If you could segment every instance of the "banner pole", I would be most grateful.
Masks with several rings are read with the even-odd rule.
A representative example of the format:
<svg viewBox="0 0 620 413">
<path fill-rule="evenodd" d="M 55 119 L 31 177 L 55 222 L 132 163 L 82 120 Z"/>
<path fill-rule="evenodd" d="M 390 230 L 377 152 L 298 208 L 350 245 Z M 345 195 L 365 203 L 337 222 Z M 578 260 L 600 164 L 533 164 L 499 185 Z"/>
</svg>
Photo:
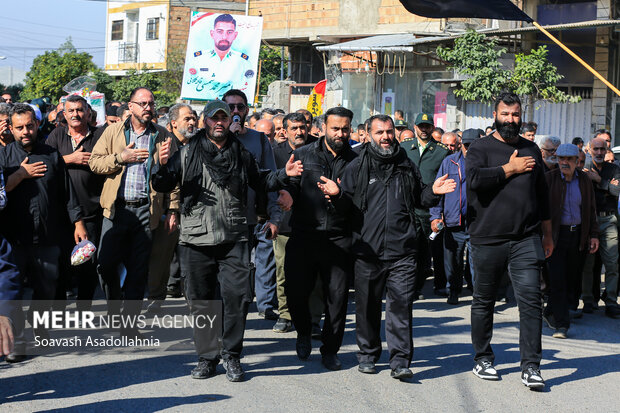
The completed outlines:
<svg viewBox="0 0 620 413">
<path fill-rule="evenodd" d="M 575 59 L 608 87 L 620 97 L 620 91 L 614 86 L 598 72 L 593 68 L 566 46 L 545 29 L 540 25 L 537 22 L 533 21 L 533 25 Z"/>
<path fill-rule="evenodd" d="M 259 60 L 259 65 L 258 69 L 257 78 L 256 91 L 254 101 L 254 106 L 256 106 L 258 102 L 259 93 L 260 89 L 260 81 L 262 65 L 262 60 Z"/>
</svg>

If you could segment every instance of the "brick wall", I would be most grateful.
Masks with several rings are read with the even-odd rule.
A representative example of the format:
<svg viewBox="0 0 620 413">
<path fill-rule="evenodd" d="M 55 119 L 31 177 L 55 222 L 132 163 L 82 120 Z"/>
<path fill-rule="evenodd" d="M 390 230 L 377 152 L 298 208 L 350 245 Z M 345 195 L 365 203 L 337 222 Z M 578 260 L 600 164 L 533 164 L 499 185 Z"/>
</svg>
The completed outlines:
<svg viewBox="0 0 620 413">
<path fill-rule="evenodd" d="M 430 19 L 409 13 L 402 5 L 399 0 L 381 0 L 381 3 L 379 7 L 378 22 L 379 25 L 388 24 L 411 23 L 415 23 L 427 21 L 431 21 L 434 19 Z"/>
<path fill-rule="evenodd" d="M 250 15 L 263 17 L 263 30 L 301 29 L 308 30 L 309 28 L 320 27 L 338 26 L 338 22 L 340 13 L 340 1 L 321 0 L 305 3 L 296 1 L 276 0 L 256 0 L 250 2 Z"/>
</svg>

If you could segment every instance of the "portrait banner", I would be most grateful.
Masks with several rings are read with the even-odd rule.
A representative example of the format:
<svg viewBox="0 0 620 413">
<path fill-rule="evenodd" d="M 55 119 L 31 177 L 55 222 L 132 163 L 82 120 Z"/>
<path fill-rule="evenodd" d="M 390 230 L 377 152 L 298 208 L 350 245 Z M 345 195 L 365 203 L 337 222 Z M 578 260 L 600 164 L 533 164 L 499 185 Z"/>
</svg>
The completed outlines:
<svg viewBox="0 0 620 413">
<path fill-rule="evenodd" d="M 246 93 L 249 103 L 254 100 L 257 78 L 258 57 L 262 32 L 262 17 L 198 12 L 192 12 L 187 48 L 181 96 L 183 99 L 200 100 L 208 100 L 221 99 L 225 92 L 231 89 L 238 89 Z"/>
</svg>

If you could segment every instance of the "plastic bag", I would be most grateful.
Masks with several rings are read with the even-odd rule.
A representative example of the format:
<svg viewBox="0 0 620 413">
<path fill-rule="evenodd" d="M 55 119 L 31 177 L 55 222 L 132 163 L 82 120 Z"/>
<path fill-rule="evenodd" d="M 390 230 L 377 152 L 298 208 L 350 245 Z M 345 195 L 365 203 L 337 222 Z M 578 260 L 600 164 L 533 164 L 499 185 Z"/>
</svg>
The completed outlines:
<svg viewBox="0 0 620 413">
<path fill-rule="evenodd" d="M 83 240 L 75 246 L 72 252 L 71 257 L 71 265 L 76 266 L 82 264 L 91 259 L 95 255 L 96 249 L 95 245 L 91 242 L 87 240 Z"/>
</svg>

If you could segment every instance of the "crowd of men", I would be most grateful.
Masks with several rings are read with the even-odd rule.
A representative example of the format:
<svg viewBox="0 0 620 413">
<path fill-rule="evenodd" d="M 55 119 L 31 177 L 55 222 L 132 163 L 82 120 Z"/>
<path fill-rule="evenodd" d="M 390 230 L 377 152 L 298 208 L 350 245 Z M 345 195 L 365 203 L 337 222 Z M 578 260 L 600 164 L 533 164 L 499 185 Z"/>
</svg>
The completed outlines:
<svg viewBox="0 0 620 413">
<path fill-rule="evenodd" d="M 511 283 L 520 315 L 521 379 L 526 386 L 536 389 L 545 386 L 540 370 L 543 319 L 557 338 L 567 338 L 571 320 L 596 310 L 603 299 L 607 316 L 618 318 L 618 196 L 620 192 L 620 167 L 610 154 L 611 133 L 600 130 L 586 145 L 580 137 L 565 145 L 559 138 L 547 137 L 535 144 L 537 124 L 522 122 L 521 102 L 515 94 L 501 93 L 494 106 L 494 124 L 486 129 L 444 131 L 435 127 L 432 114 L 418 113 L 410 129 L 400 110 L 393 118 L 378 113 L 355 127 L 350 109 L 334 107 L 315 118 L 305 109 L 290 113 L 270 108 L 250 115 L 246 94 L 233 88 L 219 100 L 209 102 L 199 116 L 187 103 L 156 109 L 152 91 L 137 87 L 125 103 L 113 102 L 106 105 L 106 124 L 95 128 L 93 114 L 84 98 L 72 95 L 44 115 L 25 103 L 0 103 L 0 353 L 12 364 L 26 359 L 25 322 L 43 299 L 61 302 L 76 288 L 81 310 L 88 310 L 98 285 L 104 290 L 109 314 L 138 315 L 147 296 L 146 313 L 159 314 L 166 296 L 186 298 L 191 314 L 201 314 L 206 300 L 223 300 L 223 327 L 221 348 L 215 351 L 196 329 L 193 334 L 199 362 L 190 375 L 200 380 L 214 375 L 221 359 L 229 381 L 242 381 L 244 372 L 240 362 L 246 318 L 254 296 L 259 316 L 274 321 L 275 333 L 296 332 L 296 353 L 302 361 L 311 356 L 313 339 L 321 340 L 321 363 L 330 371 L 342 368 L 338 355 L 344 334 L 349 290 L 354 288 L 359 372 L 373 375 L 382 352 L 381 329 L 382 301 L 385 297 L 385 332 L 392 378 L 403 380 L 413 377 L 412 302 L 423 299 L 424 282 L 432 276 L 434 294 L 457 306 L 465 285 L 473 294 L 471 324 L 476 377 L 498 381 L 491 342 L 495 301 L 506 301 Z M 97 246 L 97 257 L 78 267 L 68 265 L 72 246 L 86 238 Z M 21 297 L 26 286 L 33 289 L 33 301 L 28 314 L 5 304 Z M 121 336 L 142 337 L 136 328 L 121 328 Z M 47 329 L 39 328 L 34 335 L 49 337 Z M 605 288 L 601 295 L 601 272 L 604 264 Z M 45 120 L 56 127 L 41 129 Z"/>
</svg>

